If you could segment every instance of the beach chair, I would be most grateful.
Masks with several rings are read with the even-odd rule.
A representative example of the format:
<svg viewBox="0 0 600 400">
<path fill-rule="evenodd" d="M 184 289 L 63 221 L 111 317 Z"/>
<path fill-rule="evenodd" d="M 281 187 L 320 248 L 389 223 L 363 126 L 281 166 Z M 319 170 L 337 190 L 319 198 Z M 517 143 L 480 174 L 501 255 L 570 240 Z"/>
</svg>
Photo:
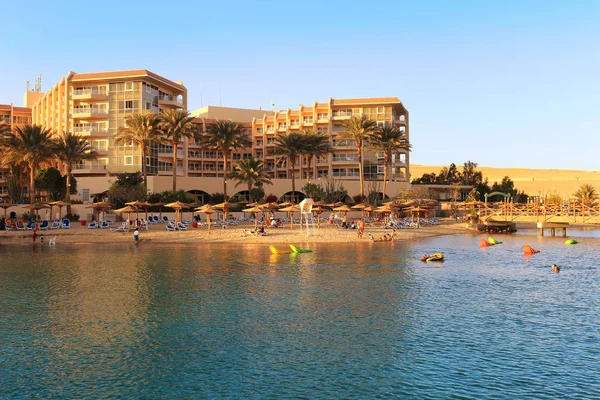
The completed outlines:
<svg viewBox="0 0 600 400">
<path fill-rule="evenodd" d="M 165 223 L 169 223 L 169 220 L 167 216 L 163 216 L 163 222 Z"/>
<path fill-rule="evenodd" d="M 160 221 L 158 217 L 159 216 L 153 216 L 153 221 L 155 224 L 160 223 Z"/>
<path fill-rule="evenodd" d="M 62 229 L 69 229 L 71 228 L 70 221 L 69 219 L 65 218 L 62 223 Z"/>
<path fill-rule="evenodd" d="M 128 232 L 127 222 L 123 222 L 121 226 L 117 228 L 110 228 L 110 231 L 113 232 Z"/>
<path fill-rule="evenodd" d="M 180 230 L 184 231 L 187 230 L 187 229 L 186 225 L 181 222 L 178 222 L 177 225 L 177 229 Z"/>
<path fill-rule="evenodd" d="M 109 228 L 109 223 L 107 221 L 103 221 L 100 226 L 100 229 L 105 229 Z"/>
<path fill-rule="evenodd" d="M 88 229 L 96 229 L 98 226 L 96 222 L 93 222 L 88 225 Z"/>
<path fill-rule="evenodd" d="M 24 226 L 22 221 L 17 221 L 16 226 L 18 231 L 24 230 L 22 231 L 26 230 L 25 226 Z"/>
<path fill-rule="evenodd" d="M 39 230 L 48 230 L 49 226 L 49 224 L 48 220 L 43 220 L 41 226 L 40 224 Z"/>
<path fill-rule="evenodd" d="M 50 228 L 51 230 L 55 229 L 59 229 L 61 224 L 60 221 L 54 221 L 51 227 Z"/>
<path fill-rule="evenodd" d="M 172 225 L 168 224 L 166 226 L 166 230 L 172 232 L 176 231 L 176 227 Z"/>
</svg>

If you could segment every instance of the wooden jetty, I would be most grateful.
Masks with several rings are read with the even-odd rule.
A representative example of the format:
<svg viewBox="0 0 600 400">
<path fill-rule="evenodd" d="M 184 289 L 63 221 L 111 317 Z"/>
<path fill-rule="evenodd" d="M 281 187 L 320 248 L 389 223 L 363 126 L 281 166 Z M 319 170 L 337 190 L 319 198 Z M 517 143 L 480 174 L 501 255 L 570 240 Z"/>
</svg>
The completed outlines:
<svg viewBox="0 0 600 400">
<path fill-rule="evenodd" d="M 567 236 L 567 226 L 570 224 L 567 222 L 538 222 L 537 225 L 540 231 L 540 236 L 544 236 L 544 230 L 546 229 L 550 229 L 551 236 L 554 237 L 556 234 L 556 229 L 562 229 L 562 236 L 565 237 Z"/>
</svg>

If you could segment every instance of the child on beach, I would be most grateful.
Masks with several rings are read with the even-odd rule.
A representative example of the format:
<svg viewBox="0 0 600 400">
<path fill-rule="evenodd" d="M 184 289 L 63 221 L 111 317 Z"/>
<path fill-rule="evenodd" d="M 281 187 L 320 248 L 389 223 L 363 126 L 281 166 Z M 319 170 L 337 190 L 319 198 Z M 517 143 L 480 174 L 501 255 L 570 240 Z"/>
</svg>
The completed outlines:
<svg viewBox="0 0 600 400">
<path fill-rule="evenodd" d="M 139 242 L 139 235 L 140 233 L 138 228 L 136 228 L 133 234 L 134 238 L 134 240 L 135 242 Z"/>
</svg>

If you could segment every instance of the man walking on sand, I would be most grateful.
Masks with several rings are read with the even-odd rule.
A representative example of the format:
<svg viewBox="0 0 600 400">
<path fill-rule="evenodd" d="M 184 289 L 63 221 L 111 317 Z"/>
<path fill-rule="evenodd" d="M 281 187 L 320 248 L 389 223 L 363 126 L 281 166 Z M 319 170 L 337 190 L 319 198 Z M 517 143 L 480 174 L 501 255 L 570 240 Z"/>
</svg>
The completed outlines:
<svg viewBox="0 0 600 400">
<path fill-rule="evenodd" d="M 137 244 L 139 241 L 139 235 L 140 233 L 138 228 L 136 228 L 133 234 L 134 238 L 134 240 Z"/>
<path fill-rule="evenodd" d="M 364 218 L 361 218 L 359 223 L 357 235 L 358 234 L 358 239 L 362 238 L 363 233 L 365 228 L 365 225 Z"/>
</svg>

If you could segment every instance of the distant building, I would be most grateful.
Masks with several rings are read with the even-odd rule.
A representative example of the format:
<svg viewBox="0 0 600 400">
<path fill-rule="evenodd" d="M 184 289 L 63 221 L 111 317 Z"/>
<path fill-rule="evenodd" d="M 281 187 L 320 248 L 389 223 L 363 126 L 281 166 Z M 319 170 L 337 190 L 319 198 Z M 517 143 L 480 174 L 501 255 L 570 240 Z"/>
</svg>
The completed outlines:
<svg viewBox="0 0 600 400">
<path fill-rule="evenodd" d="M 31 109 L 24 107 L 16 107 L 12 104 L 4 105 L 0 103 L 0 124 L 4 123 L 10 125 L 12 130 L 13 129 L 32 123 Z M 4 197 L 8 196 L 8 184 L 7 180 L 8 176 L 8 168 L 0 168 L 0 197 Z M 26 194 L 29 186 L 25 184 L 24 194 Z M 23 183 L 27 182 L 27 179 L 22 179 Z"/>
</svg>

